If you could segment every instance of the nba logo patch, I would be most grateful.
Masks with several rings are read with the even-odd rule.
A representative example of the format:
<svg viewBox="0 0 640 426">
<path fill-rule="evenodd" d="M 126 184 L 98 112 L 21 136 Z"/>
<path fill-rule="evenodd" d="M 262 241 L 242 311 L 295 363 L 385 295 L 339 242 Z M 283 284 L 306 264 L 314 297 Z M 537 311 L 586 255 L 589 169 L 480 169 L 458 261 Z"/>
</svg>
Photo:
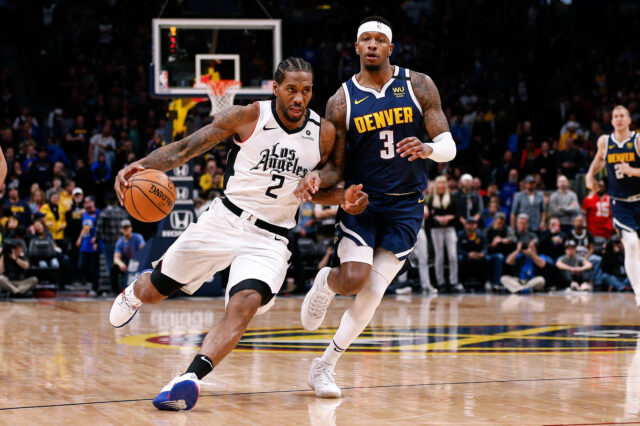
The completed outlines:
<svg viewBox="0 0 640 426">
<path fill-rule="evenodd" d="M 632 142 L 628 142 L 627 144 L 627 148 L 630 149 L 632 149 L 633 145 Z"/>
</svg>

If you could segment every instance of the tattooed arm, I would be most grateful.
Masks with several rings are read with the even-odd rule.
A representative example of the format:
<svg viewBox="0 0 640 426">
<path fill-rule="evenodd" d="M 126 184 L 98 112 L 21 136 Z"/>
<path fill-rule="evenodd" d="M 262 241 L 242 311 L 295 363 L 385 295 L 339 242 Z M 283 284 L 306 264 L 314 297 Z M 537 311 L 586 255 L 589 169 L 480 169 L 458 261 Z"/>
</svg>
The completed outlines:
<svg viewBox="0 0 640 426">
<path fill-rule="evenodd" d="M 120 201 L 122 203 L 125 189 L 128 185 L 128 179 L 135 173 L 147 168 L 165 171 L 176 167 L 199 155 L 204 153 L 216 146 L 218 143 L 235 134 L 244 139 L 250 135 L 259 115 L 259 106 L 257 102 L 246 106 L 233 106 L 216 115 L 213 122 L 181 140 L 157 149 L 142 159 L 131 164 L 119 172 L 116 178 L 114 187 Z"/>
<path fill-rule="evenodd" d="M 446 162 L 452 160 L 455 156 L 455 142 L 453 142 L 446 117 L 442 109 L 440 96 L 436 86 L 429 77 L 421 73 L 412 72 L 410 78 L 412 87 L 415 95 L 422 108 L 425 127 L 430 137 L 435 143 L 424 143 L 415 137 L 405 138 L 397 144 L 397 152 L 401 153 L 402 157 L 410 156 L 408 160 L 413 161 L 419 158 L 429 158 L 439 162 Z M 434 145 L 441 142 L 436 149 Z"/>
<path fill-rule="evenodd" d="M 342 178 L 344 164 L 346 141 L 346 98 L 342 86 L 328 101 L 326 109 L 326 119 L 322 119 L 321 150 L 322 159 L 321 162 L 322 167 L 306 175 L 304 179 L 300 180 L 298 186 L 294 192 L 296 196 L 300 201 L 311 200 L 313 194 L 317 192 L 319 188 L 328 188 L 333 186 L 339 182 Z"/>
</svg>

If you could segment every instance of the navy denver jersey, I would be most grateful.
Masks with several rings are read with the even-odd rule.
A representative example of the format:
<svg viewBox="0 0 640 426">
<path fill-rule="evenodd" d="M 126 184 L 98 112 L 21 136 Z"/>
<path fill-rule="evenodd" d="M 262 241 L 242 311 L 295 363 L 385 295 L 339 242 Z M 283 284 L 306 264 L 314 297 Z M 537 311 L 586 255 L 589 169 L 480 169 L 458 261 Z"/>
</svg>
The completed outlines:
<svg viewBox="0 0 640 426">
<path fill-rule="evenodd" d="M 427 160 L 419 159 L 412 162 L 396 153 L 396 144 L 404 138 L 414 136 L 424 141 L 425 131 L 421 107 L 411 87 L 409 70 L 395 66 L 394 75 L 379 92 L 374 89 L 361 86 L 357 81 L 355 75 L 343 84 L 347 106 L 347 115 L 346 119 L 347 135 L 345 179 L 347 185 L 363 183 L 363 191 L 370 193 L 403 194 L 414 192 L 421 192 L 427 187 Z"/>
<path fill-rule="evenodd" d="M 619 170 L 619 164 L 624 162 L 628 163 L 631 167 L 640 168 L 640 156 L 637 145 L 637 135 L 634 131 L 628 140 L 619 142 L 614 139 L 612 134 L 608 137 L 605 157 L 606 161 L 608 180 L 608 191 L 610 196 L 614 198 L 623 199 L 640 194 L 640 177 L 636 177 L 625 175 Z"/>
</svg>

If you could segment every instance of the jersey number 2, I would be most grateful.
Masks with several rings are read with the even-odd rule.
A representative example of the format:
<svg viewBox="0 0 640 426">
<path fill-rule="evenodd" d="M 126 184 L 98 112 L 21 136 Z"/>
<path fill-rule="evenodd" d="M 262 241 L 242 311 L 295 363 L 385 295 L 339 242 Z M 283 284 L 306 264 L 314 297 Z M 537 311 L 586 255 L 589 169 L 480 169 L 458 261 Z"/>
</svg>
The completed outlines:
<svg viewBox="0 0 640 426">
<path fill-rule="evenodd" d="M 266 192 L 265 194 L 270 197 L 275 199 L 279 196 L 276 194 L 272 194 L 272 190 L 278 189 L 283 187 L 285 179 L 285 177 L 281 175 L 274 174 L 273 176 L 272 174 L 272 180 L 275 181 L 279 181 L 278 183 L 267 188 Z"/>
<path fill-rule="evenodd" d="M 393 131 L 389 130 L 386 130 L 379 133 L 380 140 L 384 142 L 384 148 L 380 152 L 380 157 L 383 159 L 390 159 L 394 158 L 395 154 L 394 137 Z"/>
</svg>

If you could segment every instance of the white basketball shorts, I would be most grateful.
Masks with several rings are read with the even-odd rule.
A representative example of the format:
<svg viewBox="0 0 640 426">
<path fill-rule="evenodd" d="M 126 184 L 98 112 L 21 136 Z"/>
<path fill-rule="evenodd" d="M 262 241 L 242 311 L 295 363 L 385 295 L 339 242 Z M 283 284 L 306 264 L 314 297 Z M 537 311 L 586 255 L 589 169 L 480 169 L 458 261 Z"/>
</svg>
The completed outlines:
<svg viewBox="0 0 640 426">
<path fill-rule="evenodd" d="M 245 213 L 238 217 L 227 209 L 220 199 L 215 199 L 210 208 L 201 215 L 197 223 L 190 224 L 183 234 L 172 244 L 162 257 L 153 263 L 154 268 L 162 259 L 161 272 L 176 281 L 186 285 L 180 289 L 191 295 L 216 273 L 231 265 L 229 279 L 226 289 L 225 307 L 229 300 L 229 291 L 237 284 L 248 279 L 254 279 L 262 281 L 269 285 L 274 296 L 269 303 L 260 307 L 256 314 L 264 313 L 272 306 L 286 276 L 290 255 L 285 238 L 255 226 L 255 217 Z"/>
</svg>

